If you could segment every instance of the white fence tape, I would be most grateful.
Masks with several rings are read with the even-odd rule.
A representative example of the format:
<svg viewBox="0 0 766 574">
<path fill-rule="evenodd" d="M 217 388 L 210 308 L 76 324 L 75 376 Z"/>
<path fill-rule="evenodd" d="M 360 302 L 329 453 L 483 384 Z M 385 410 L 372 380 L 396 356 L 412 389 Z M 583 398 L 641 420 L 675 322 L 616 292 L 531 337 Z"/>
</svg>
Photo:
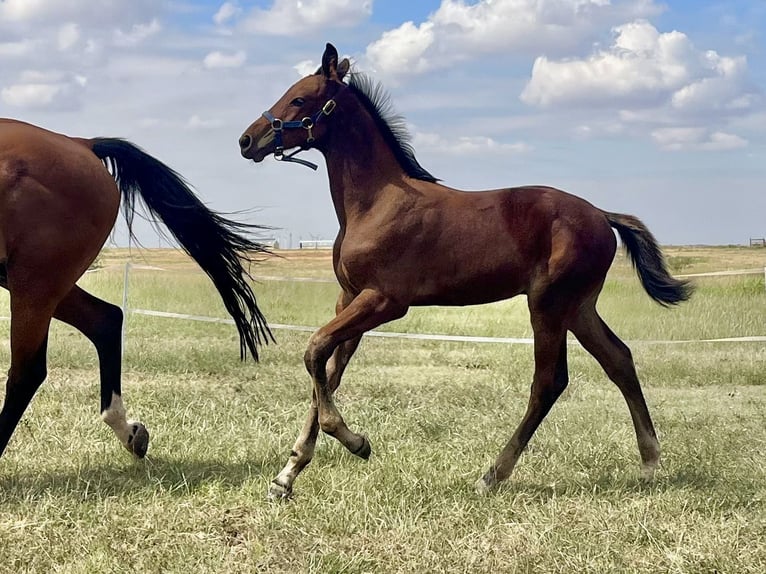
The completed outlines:
<svg viewBox="0 0 766 574">
<path fill-rule="evenodd" d="M 754 269 L 732 270 L 686 274 L 675 275 L 676 278 L 687 278 L 710 277 L 725 277 L 730 276 L 753 275 L 757 275 L 766 274 L 766 267 L 763 269 Z"/>
<path fill-rule="evenodd" d="M 496 337 L 473 336 L 394 332 L 373 330 L 365 333 L 366 336 L 377 337 L 436 341 L 447 342 L 461 342 L 483 344 L 513 344 L 532 345 L 534 341 L 530 338 Z M 127 302 L 129 271 L 131 264 L 127 262 L 125 268 L 125 280 L 123 296 L 123 312 L 130 312 L 143 315 L 156 317 L 219 323 L 234 324 L 233 320 L 204 316 L 140 309 L 128 309 Z M 694 340 L 641 340 L 627 341 L 631 343 L 662 344 L 717 343 L 742 342 L 766 342 L 766 336 L 736 337 Z M 322 278 L 275 276 L 256 276 L 255 280 L 269 281 L 334 283 L 334 280 Z M 296 325 L 270 324 L 270 329 L 306 332 L 315 332 L 318 327 Z M 718 275 L 751 274 L 753 270 L 740 270 L 698 275 Z M 570 340 L 572 344 L 577 344 L 575 340 Z"/>
<path fill-rule="evenodd" d="M 438 341 L 447 342 L 489 343 L 498 344 L 519 344 L 530 345 L 534 342 L 532 338 L 518 338 L 471 336 L 377 331 L 366 332 L 364 336 Z M 713 343 L 744 342 L 766 342 L 766 336 L 746 336 L 744 337 L 736 337 L 692 340 L 641 340 L 627 341 L 631 343 L 664 344 Z M 136 314 L 165 318 L 230 324 L 234 324 L 233 320 L 212 317 L 139 309 L 133 309 L 129 311 Z M 315 332 L 319 327 L 278 324 L 270 324 L 270 328 L 277 330 L 285 330 L 305 332 Z"/>
<path fill-rule="evenodd" d="M 451 342 L 460 342 L 484 344 L 514 344 L 531 345 L 535 341 L 531 338 L 496 337 L 473 336 L 375 331 L 365 332 L 366 336 L 376 337 Z M 154 317 L 217 323 L 234 324 L 234 320 L 221 318 L 142 309 L 132 309 L 128 308 L 129 275 L 131 267 L 152 270 L 163 270 L 152 266 L 133 265 L 129 262 L 125 264 L 122 309 L 124 314 L 131 313 Z M 741 336 L 720 338 L 672 340 L 634 340 L 626 342 L 633 344 L 637 343 L 666 345 L 698 343 L 723 343 L 766 342 L 766 336 Z M 258 276 L 256 280 L 331 283 L 335 281 L 321 278 L 266 276 Z M 271 329 L 314 333 L 319 327 L 279 324 L 270 324 Z M 741 275 L 760 273 L 760 270 L 742 270 L 679 276 L 678 277 Z M 125 322 L 123 322 L 122 346 L 124 350 L 125 332 Z M 0 316 L 0 321 L 10 320 L 9 316 Z M 571 343 L 578 344 L 573 339 Z"/>
</svg>

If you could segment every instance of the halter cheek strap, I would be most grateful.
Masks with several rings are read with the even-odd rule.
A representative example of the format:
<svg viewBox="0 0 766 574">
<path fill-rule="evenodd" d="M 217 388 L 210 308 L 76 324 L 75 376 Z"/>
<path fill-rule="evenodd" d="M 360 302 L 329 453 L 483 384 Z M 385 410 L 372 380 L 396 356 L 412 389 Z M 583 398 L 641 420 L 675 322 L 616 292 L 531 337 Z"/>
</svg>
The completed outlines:
<svg viewBox="0 0 766 574">
<path fill-rule="evenodd" d="M 319 120 L 324 116 L 328 116 L 332 113 L 336 106 L 336 101 L 330 98 L 321 109 L 311 116 L 306 116 L 300 120 L 284 121 L 276 117 L 268 110 L 263 112 L 262 116 L 268 120 L 274 133 L 276 145 L 274 153 L 274 157 L 279 161 L 284 161 L 298 163 L 316 170 L 319 166 L 309 161 L 294 157 L 298 153 L 305 150 L 301 147 L 289 154 L 284 154 L 284 145 L 282 135 L 284 129 L 296 129 L 301 128 L 307 131 L 306 145 L 312 143 L 315 139 L 313 135 L 313 129 Z"/>
</svg>

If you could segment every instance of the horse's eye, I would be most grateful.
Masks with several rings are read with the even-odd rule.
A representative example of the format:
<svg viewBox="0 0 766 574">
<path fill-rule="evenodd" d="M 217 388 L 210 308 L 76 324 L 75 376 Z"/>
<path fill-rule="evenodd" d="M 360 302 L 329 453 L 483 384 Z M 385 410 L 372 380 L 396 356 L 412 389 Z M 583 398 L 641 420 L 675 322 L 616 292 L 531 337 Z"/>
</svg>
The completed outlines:
<svg viewBox="0 0 766 574">
<path fill-rule="evenodd" d="M 303 106 L 305 102 L 304 98 L 299 97 L 292 100 L 291 105 L 294 106 L 299 107 Z"/>
</svg>

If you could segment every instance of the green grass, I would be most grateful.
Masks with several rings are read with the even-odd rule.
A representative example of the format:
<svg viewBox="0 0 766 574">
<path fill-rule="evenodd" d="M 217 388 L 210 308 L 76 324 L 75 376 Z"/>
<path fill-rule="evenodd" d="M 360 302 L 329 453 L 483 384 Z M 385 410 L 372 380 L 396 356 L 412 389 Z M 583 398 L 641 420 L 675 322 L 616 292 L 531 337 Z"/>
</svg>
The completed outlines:
<svg viewBox="0 0 766 574">
<path fill-rule="evenodd" d="M 648 342 L 766 334 L 766 294 L 761 277 L 700 278 L 693 301 L 669 311 L 650 302 L 622 258 L 609 276 L 600 308 L 609 325 L 631 345 L 664 452 L 656 481 L 647 487 L 638 482 L 638 455 L 627 406 L 592 358 L 577 346 L 570 347 L 570 386 L 536 434 L 510 480 L 494 496 L 478 497 L 471 489 L 515 428 L 526 406 L 533 365 L 529 346 L 366 338 L 356 355 L 338 393 L 338 405 L 352 428 L 370 435 L 374 455 L 367 463 L 354 458 L 332 439 L 321 437 L 314 462 L 298 477 L 292 502 L 271 504 L 265 498 L 268 483 L 284 463 L 307 410 L 310 386 L 301 361 L 308 334 L 278 330 L 278 344 L 264 348 L 261 364 L 238 362 L 238 343 L 233 326 L 128 315 L 123 386 L 129 415 L 144 421 L 153 436 L 147 460 L 133 461 L 98 417 L 97 361 L 89 342 L 70 328 L 54 323 L 50 338 L 49 377 L 20 424 L 0 464 L 0 573 L 35 572 L 351 572 L 765 572 L 766 560 L 766 347 L 763 343 L 681 343 L 670 345 Z M 524 300 L 519 299 L 487 306 L 459 309 L 418 309 L 385 328 L 396 331 L 523 337 L 532 335 Z M 166 273 L 132 270 L 129 299 L 132 307 L 224 317 L 223 308 L 202 274 L 173 265 L 169 259 Z M 337 288 L 331 284 L 264 281 L 256 290 L 270 322 L 318 325 L 332 316 Z M 117 304 L 122 298 L 122 268 L 109 266 L 116 256 L 106 253 L 102 270 L 84 277 L 82 286 Z M 330 277 L 327 260 L 268 261 L 262 275 Z M 708 250 L 700 253 L 685 248 L 684 272 L 715 268 Z M 0 362 L 8 363 L 8 321 L 0 323 Z M 0 314 L 7 314 L 7 295 L 2 294 Z"/>
</svg>

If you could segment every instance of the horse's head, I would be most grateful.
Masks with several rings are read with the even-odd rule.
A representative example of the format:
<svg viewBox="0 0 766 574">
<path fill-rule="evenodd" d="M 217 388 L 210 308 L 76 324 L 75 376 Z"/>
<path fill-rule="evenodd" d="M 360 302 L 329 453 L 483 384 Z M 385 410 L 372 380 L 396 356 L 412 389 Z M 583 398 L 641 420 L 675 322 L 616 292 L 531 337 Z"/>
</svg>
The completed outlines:
<svg viewBox="0 0 766 574">
<path fill-rule="evenodd" d="M 289 88 L 275 104 L 247 128 L 239 140 L 242 157 L 258 162 L 273 153 L 277 159 L 287 159 L 283 152 L 293 148 L 308 149 L 317 145 L 326 133 L 328 120 L 335 108 L 334 96 L 345 86 L 342 81 L 349 68 L 349 62 L 346 58 L 338 64 L 338 53 L 335 47 L 328 43 L 322 58 L 322 64 L 315 74 L 302 79 Z M 303 163 L 308 163 L 301 160 L 291 159 Z"/>
</svg>

